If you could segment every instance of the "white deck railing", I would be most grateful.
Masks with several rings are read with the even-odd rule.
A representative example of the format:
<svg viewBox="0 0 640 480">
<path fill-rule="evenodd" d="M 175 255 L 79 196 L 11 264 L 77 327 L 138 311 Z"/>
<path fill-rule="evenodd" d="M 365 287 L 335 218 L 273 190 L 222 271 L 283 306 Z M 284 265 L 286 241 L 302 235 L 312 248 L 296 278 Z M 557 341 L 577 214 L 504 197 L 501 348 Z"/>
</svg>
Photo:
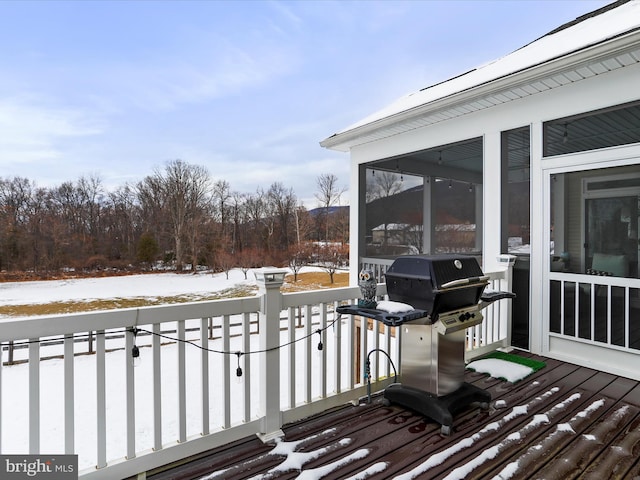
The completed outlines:
<svg viewBox="0 0 640 480">
<path fill-rule="evenodd" d="M 336 315 L 335 305 L 353 302 L 361 295 L 357 287 L 284 294 L 279 289 L 281 282 L 261 279 L 259 295 L 247 298 L 0 321 L 0 454 L 78 454 L 81 479 L 115 479 L 129 477 L 256 433 L 264 438 L 279 434 L 282 425 L 365 396 L 364 366 L 368 356 L 371 360 L 372 391 L 381 390 L 394 380 L 391 365 L 376 349 L 387 351 L 398 369 L 398 340 L 395 329 L 384 326 L 365 327 L 357 317 Z M 508 308 L 496 305 L 486 312 L 486 322 L 468 332 L 468 347 L 475 352 L 508 345 Z M 490 274 L 505 290 L 510 284 L 509 271 Z M 136 367 L 132 354 L 135 345 L 143 362 Z M 88 355 L 87 332 L 91 332 L 95 347 Z M 384 284 L 379 284 L 379 295 L 386 293 Z M 13 363 L 9 365 L 10 343 Z"/>
<path fill-rule="evenodd" d="M 640 279 L 557 272 L 550 272 L 550 337 L 569 339 L 587 344 L 603 346 L 609 349 L 637 354 L 640 347 L 640 329 L 635 321 L 640 307 Z"/>
</svg>

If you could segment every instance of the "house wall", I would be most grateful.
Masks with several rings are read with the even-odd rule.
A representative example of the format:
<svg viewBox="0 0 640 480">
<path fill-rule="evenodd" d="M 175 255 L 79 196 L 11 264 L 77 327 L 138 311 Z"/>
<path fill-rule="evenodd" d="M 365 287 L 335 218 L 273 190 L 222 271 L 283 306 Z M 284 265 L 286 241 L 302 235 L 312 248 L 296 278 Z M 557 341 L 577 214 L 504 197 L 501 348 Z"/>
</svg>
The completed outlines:
<svg viewBox="0 0 640 480">
<path fill-rule="evenodd" d="M 544 196 L 544 182 L 550 181 L 542 173 L 575 165 L 583 165 L 585 169 L 620 164 L 616 157 L 599 155 L 592 152 L 580 153 L 542 159 L 542 122 L 640 99 L 637 83 L 640 76 L 640 64 L 630 66 L 594 76 L 584 80 L 446 121 L 354 147 L 351 152 L 352 166 L 352 205 L 362 205 L 364 184 L 358 166 L 365 163 L 476 137 L 482 137 L 484 141 L 483 224 L 483 268 L 492 269 L 498 266 L 496 258 L 501 253 L 500 230 L 500 212 L 486 206 L 501 204 L 500 172 L 500 136 L 502 131 L 530 125 L 531 131 L 531 319 L 544 319 L 549 315 L 542 304 L 545 276 L 549 269 L 549 232 L 544 231 L 549 199 Z M 542 352 L 544 343 L 542 321 L 534 321 L 531 326 L 531 350 L 537 353 Z M 352 208 L 351 239 L 359 238 L 358 219 L 362 212 L 359 208 Z M 356 264 L 361 253 L 352 247 L 352 264 Z M 639 163 L 638 159 L 627 159 L 623 163 Z"/>
</svg>

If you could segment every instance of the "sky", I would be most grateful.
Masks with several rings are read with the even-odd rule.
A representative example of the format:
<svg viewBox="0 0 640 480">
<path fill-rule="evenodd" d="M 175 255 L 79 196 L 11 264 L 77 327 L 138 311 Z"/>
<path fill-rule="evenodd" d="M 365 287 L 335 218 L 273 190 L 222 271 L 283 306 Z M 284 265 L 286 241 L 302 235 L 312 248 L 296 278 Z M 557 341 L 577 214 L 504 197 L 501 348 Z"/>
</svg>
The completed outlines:
<svg viewBox="0 0 640 480">
<path fill-rule="evenodd" d="M 409 93 L 450 78 L 512 52 L 570 20 L 612 2 L 600 0 L 301 1 L 125 1 L 4 1 L 0 2 L 0 178 L 26 177 L 40 187 L 51 187 L 86 176 L 99 177 L 106 191 L 134 184 L 177 159 L 207 168 L 213 181 L 226 180 L 234 192 L 251 193 L 277 182 L 292 190 L 307 208 L 317 207 L 318 176 L 332 172 L 345 189 L 349 182 L 349 155 L 321 148 L 319 142 Z M 349 203 L 346 193 L 340 203 Z"/>
</svg>

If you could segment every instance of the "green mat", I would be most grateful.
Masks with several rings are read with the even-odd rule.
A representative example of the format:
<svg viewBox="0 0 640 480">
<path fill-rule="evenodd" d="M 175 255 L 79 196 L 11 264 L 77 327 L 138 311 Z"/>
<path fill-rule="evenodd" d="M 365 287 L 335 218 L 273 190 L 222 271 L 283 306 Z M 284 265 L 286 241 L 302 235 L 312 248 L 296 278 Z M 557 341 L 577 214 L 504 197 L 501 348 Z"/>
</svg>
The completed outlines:
<svg viewBox="0 0 640 480">
<path fill-rule="evenodd" d="M 519 381 L 546 366 L 544 362 L 498 351 L 495 351 L 481 358 L 479 358 L 469 363 L 466 368 L 470 370 L 488 374 L 492 377 L 515 383 Z M 507 366 L 512 363 L 512 367 Z"/>
<path fill-rule="evenodd" d="M 493 358 L 503 360 L 522 365 L 529 367 L 535 372 L 545 367 L 546 366 L 545 362 L 523 357 L 520 356 L 499 351 L 495 351 L 481 358 Z"/>
</svg>

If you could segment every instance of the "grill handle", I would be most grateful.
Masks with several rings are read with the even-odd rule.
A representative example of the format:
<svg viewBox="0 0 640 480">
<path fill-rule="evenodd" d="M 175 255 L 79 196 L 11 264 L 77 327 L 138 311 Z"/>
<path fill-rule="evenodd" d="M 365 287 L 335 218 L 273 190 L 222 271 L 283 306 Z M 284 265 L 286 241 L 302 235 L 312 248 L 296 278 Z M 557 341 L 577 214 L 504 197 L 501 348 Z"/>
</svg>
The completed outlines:
<svg viewBox="0 0 640 480">
<path fill-rule="evenodd" d="M 444 289 L 462 286 L 466 286 L 464 285 L 479 283 L 488 281 L 490 277 L 488 276 L 481 276 L 477 277 L 472 277 L 461 279 L 454 280 L 440 285 L 440 288 Z"/>
</svg>

